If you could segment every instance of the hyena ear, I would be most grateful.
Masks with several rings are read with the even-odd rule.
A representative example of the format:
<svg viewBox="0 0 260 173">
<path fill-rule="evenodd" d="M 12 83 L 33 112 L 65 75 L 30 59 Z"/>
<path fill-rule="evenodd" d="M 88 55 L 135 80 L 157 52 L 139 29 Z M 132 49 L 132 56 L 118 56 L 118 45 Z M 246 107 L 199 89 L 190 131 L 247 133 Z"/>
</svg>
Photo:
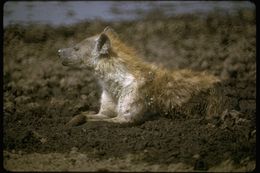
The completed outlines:
<svg viewBox="0 0 260 173">
<path fill-rule="evenodd" d="M 98 53 L 102 55 L 106 55 L 109 54 L 111 47 L 110 39 L 109 38 L 106 34 L 102 33 L 99 37 L 97 41 L 96 46 Z"/>
<path fill-rule="evenodd" d="M 111 33 L 115 34 L 115 33 L 114 29 L 109 26 L 107 26 L 103 31 L 103 33 Z"/>
<path fill-rule="evenodd" d="M 113 35 L 115 37 L 119 38 L 118 34 L 116 33 L 114 29 L 109 26 L 108 26 L 103 30 L 103 34 L 104 33 L 108 35 Z"/>
<path fill-rule="evenodd" d="M 108 26 L 102 31 L 105 32 L 113 31 L 113 29 L 109 26 Z"/>
</svg>

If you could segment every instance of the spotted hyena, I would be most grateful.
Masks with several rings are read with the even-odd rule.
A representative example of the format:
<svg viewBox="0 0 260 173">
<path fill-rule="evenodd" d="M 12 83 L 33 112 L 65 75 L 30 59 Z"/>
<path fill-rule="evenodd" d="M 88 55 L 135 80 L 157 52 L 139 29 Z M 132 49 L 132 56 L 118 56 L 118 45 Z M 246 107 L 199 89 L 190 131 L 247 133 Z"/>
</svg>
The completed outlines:
<svg viewBox="0 0 260 173">
<path fill-rule="evenodd" d="M 104 121 L 118 123 L 130 123 L 139 122 L 148 118 L 153 114 L 157 115 L 160 114 L 171 115 L 184 114 L 193 114 L 200 113 L 208 117 L 213 116 L 218 113 L 218 104 L 222 101 L 210 96 L 214 95 L 214 90 L 210 90 L 220 81 L 217 77 L 203 72 L 197 72 L 189 70 L 179 70 L 171 71 L 146 62 L 131 48 L 122 42 L 112 28 L 106 27 L 103 32 L 94 36 L 87 38 L 81 42 L 72 47 L 58 50 L 63 65 L 70 66 L 79 66 L 91 70 L 98 80 L 102 88 L 101 103 L 100 109 L 98 113 L 84 112 L 74 117 L 67 125 L 77 125 L 86 121 Z"/>
</svg>

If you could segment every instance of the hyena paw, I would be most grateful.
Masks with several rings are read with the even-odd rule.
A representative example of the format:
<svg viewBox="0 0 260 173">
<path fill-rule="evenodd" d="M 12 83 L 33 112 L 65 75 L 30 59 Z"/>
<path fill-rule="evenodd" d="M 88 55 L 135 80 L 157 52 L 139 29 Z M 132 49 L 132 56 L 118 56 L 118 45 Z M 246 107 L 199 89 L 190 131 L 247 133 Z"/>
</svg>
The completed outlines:
<svg viewBox="0 0 260 173">
<path fill-rule="evenodd" d="M 65 126 L 68 127 L 78 126 L 84 124 L 86 121 L 86 116 L 82 115 L 84 114 L 80 114 L 75 116 L 67 123 L 66 124 Z"/>
</svg>

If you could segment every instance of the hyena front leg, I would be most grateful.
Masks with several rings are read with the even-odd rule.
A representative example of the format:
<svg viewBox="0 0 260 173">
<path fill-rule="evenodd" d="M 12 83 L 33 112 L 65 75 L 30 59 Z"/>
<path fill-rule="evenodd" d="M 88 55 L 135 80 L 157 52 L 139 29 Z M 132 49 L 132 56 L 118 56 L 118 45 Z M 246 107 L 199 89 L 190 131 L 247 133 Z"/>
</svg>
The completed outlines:
<svg viewBox="0 0 260 173">
<path fill-rule="evenodd" d="M 87 121 L 102 121 L 102 119 L 107 119 L 115 117 L 117 115 L 116 112 L 116 105 L 114 101 L 109 94 L 104 89 L 101 96 L 101 104 L 100 108 L 99 113 L 96 114 L 95 112 L 91 111 L 83 112 L 78 115 L 74 116 L 66 125 L 67 126 L 75 126 L 83 124 Z"/>
<path fill-rule="evenodd" d="M 115 102 L 112 98 L 110 94 L 105 90 L 103 90 L 101 97 L 101 102 L 100 109 L 98 113 L 99 114 L 90 114 L 86 113 L 85 115 L 87 119 L 87 120 L 94 119 L 99 119 L 112 118 L 116 116 L 117 115 L 116 110 L 116 106 Z"/>
<path fill-rule="evenodd" d="M 122 124 L 129 123 L 135 123 L 141 121 L 143 117 L 142 118 L 144 111 L 144 106 L 143 104 L 144 102 L 141 97 L 139 97 L 138 93 L 137 95 L 135 89 L 131 89 L 130 92 L 124 92 L 122 93 L 126 93 L 121 95 L 118 101 L 117 108 L 117 116 L 113 118 L 92 119 L 87 120 L 90 121 L 104 121 L 109 122 Z"/>
</svg>

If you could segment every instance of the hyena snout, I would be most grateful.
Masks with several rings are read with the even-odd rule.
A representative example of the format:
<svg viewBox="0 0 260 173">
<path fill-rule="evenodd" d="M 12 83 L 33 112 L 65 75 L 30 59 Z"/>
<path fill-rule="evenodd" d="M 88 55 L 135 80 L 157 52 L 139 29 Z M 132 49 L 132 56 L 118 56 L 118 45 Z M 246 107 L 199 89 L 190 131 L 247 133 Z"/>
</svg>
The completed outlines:
<svg viewBox="0 0 260 173">
<path fill-rule="evenodd" d="M 58 51 L 58 55 L 62 61 L 62 64 L 66 66 L 75 65 L 81 63 L 82 59 L 73 48 L 62 48 L 64 49 L 59 49 Z"/>
<path fill-rule="evenodd" d="M 58 51 L 58 55 L 62 60 L 66 60 L 65 59 L 70 57 L 72 53 L 71 54 L 71 50 L 68 49 L 70 48 L 62 48 L 64 49 L 59 49 Z"/>
</svg>

